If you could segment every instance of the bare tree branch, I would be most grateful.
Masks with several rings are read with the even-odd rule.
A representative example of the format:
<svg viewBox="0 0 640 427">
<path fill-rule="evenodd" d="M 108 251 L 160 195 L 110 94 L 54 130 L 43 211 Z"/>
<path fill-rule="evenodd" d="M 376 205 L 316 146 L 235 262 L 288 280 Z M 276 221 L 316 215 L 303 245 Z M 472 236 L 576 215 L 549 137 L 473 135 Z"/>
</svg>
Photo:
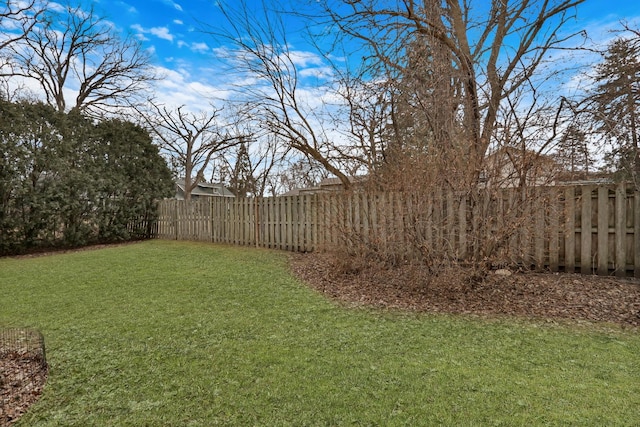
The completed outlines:
<svg viewBox="0 0 640 427">
<path fill-rule="evenodd" d="M 0 11 L 0 30 L 2 30 L 2 37 L 0 37 L 0 52 L 10 45 L 27 37 L 32 31 L 46 9 L 46 3 L 35 0 L 22 1 L 14 0 L 3 0 Z"/>
<path fill-rule="evenodd" d="M 234 62 L 235 69 L 257 80 L 258 85 L 250 88 L 242 87 L 244 101 L 254 105 L 253 112 L 260 122 L 263 129 L 286 142 L 292 148 L 312 158 L 341 180 L 346 189 L 352 184 L 346 174 L 342 171 L 334 157 L 336 153 L 319 116 L 317 111 L 312 111 L 308 106 L 301 89 L 301 78 L 295 58 L 287 39 L 285 26 L 282 20 L 269 14 L 265 5 L 261 13 L 265 16 L 256 17 L 255 11 L 251 12 L 244 1 L 235 8 L 223 6 L 222 11 L 226 18 L 229 27 L 228 31 L 211 30 L 211 34 L 224 40 L 232 45 L 230 60 Z"/>
<path fill-rule="evenodd" d="M 442 55 L 441 65 L 450 64 L 452 92 L 458 95 L 457 119 L 464 130 L 467 148 L 465 163 L 471 173 L 478 177 L 498 119 L 498 111 L 506 98 L 528 82 L 539 69 L 552 50 L 561 47 L 576 34 L 562 34 L 565 24 L 573 17 L 572 10 L 585 0 L 492 0 L 489 4 L 464 0 L 446 0 L 442 2 L 407 0 L 389 1 L 367 0 L 352 1 L 342 0 L 336 4 L 324 0 L 324 13 L 340 31 L 340 35 L 359 42 L 372 52 L 368 59 L 371 75 L 381 71 L 380 77 L 398 81 L 410 70 L 408 51 L 420 41 L 434 51 L 446 51 L 450 56 Z M 428 73 L 429 69 L 422 69 L 423 73 Z M 412 69 L 418 75 L 420 70 Z"/>
<path fill-rule="evenodd" d="M 137 110 L 152 132 L 160 141 L 162 151 L 173 159 L 180 172 L 184 175 L 185 185 L 185 198 L 190 199 L 191 193 L 199 183 L 205 181 L 205 172 L 214 156 L 242 142 L 248 135 L 231 134 L 228 130 L 230 126 L 219 123 L 222 109 L 213 107 L 209 112 L 202 111 L 195 113 L 188 111 L 185 106 L 172 108 L 149 101 L 149 111 Z"/>
<path fill-rule="evenodd" d="M 127 105 L 135 102 L 147 88 L 147 84 L 156 78 L 150 66 L 150 58 L 139 42 L 131 37 L 120 38 L 103 18 L 97 16 L 93 9 L 83 10 L 80 6 L 74 7 L 68 6 L 61 15 L 51 11 L 43 16 L 44 20 L 43 24 L 35 28 L 19 42 L 11 44 L 11 54 L 16 65 L 11 74 L 33 79 L 39 83 L 47 102 L 63 112 L 68 108 L 94 113 L 102 112 L 110 107 Z M 75 100 L 71 105 L 65 95 L 69 90 L 77 93 Z"/>
</svg>

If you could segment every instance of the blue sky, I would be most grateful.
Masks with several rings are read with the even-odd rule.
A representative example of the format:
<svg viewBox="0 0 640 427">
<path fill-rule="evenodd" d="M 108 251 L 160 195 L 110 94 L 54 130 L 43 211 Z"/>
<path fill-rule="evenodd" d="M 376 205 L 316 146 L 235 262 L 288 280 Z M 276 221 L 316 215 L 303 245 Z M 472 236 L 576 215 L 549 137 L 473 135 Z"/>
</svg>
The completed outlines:
<svg viewBox="0 0 640 427">
<path fill-rule="evenodd" d="M 225 73 L 216 62 L 216 50 L 221 47 L 212 36 L 201 31 L 204 26 L 215 28 L 223 23 L 223 17 L 217 5 L 219 0 L 99 0 L 94 3 L 97 11 L 122 31 L 129 32 L 142 39 L 145 47 L 151 50 L 154 64 L 165 77 L 158 85 L 156 94 L 161 101 L 169 103 L 204 106 L 203 101 L 210 96 L 224 98 L 229 95 L 230 76 Z M 640 6 L 637 0 L 588 0 L 578 8 L 579 19 L 576 25 L 577 29 L 586 29 L 595 42 L 602 42 L 613 36 L 607 31 L 619 24 L 619 20 L 626 20 L 637 25 L 640 21 Z M 295 22 L 291 22 L 291 35 L 294 41 L 294 47 L 301 56 L 305 56 L 305 46 L 299 42 L 297 46 Z M 312 53 L 307 52 L 308 56 L 302 64 L 306 67 L 318 67 L 322 66 Z"/>
</svg>

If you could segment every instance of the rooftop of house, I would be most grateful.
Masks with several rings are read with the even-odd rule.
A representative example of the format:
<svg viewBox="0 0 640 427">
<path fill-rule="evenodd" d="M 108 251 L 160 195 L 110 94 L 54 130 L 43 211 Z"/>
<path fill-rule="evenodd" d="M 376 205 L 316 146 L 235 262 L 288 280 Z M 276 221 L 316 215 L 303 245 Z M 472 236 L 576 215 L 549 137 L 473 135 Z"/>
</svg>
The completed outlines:
<svg viewBox="0 0 640 427">
<path fill-rule="evenodd" d="M 235 195 L 221 183 L 212 183 L 200 182 L 191 192 L 192 197 L 235 197 Z M 175 180 L 176 186 L 176 198 L 180 199 L 184 198 L 185 188 L 185 184 L 184 179 Z"/>
<path fill-rule="evenodd" d="M 294 196 L 302 194 L 312 194 L 331 191 L 336 191 L 341 189 L 343 185 L 341 180 L 335 176 L 331 178 L 325 178 L 320 181 L 318 185 L 310 187 L 300 188 L 293 189 L 281 195 L 284 196 Z M 348 177 L 350 182 L 354 184 L 363 182 L 366 177 L 364 176 L 351 176 L 353 177 Z"/>
</svg>

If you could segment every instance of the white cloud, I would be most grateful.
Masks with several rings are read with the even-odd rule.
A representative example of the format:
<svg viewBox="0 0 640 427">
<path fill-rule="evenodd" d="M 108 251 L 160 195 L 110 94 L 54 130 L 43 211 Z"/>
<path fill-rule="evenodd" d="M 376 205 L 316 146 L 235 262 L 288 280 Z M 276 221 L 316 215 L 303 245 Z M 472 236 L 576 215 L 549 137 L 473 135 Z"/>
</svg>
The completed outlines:
<svg viewBox="0 0 640 427">
<path fill-rule="evenodd" d="M 47 8 L 49 11 L 60 12 L 64 12 L 66 11 L 66 7 L 59 3 L 55 2 L 52 2 L 47 4 Z"/>
<path fill-rule="evenodd" d="M 237 55 L 237 51 L 235 51 L 231 49 L 226 46 L 218 46 L 220 47 L 216 47 L 212 48 L 213 53 L 218 57 L 221 58 L 229 58 L 234 56 Z"/>
<path fill-rule="evenodd" d="M 174 69 L 161 67 L 157 67 L 156 72 L 164 77 L 155 83 L 155 95 L 158 103 L 164 104 L 171 108 L 184 105 L 188 110 L 194 112 L 211 109 L 211 103 L 223 99 L 228 99 L 232 96 L 232 92 L 229 87 L 221 83 L 217 84 L 209 82 L 210 74 L 201 72 L 197 73 L 205 78 L 197 80 L 187 68 L 179 66 Z"/>
<path fill-rule="evenodd" d="M 206 43 L 202 42 L 195 42 L 191 44 L 191 50 L 198 52 L 205 52 L 210 50 L 209 46 Z"/>
<path fill-rule="evenodd" d="M 153 27 L 148 30 L 148 32 L 152 34 L 161 39 L 167 40 L 169 41 L 173 41 L 174 36 L 170 33 L 168 28 L 166 27 Z"/>
<path fill-rule="evenodd" d="M 179 25 L 184 25 L 184 22 L 182 20 L 178 19 L 174 19 L 173 22 L 174 24 Z"/>
<path fill-rule="evenodd" d="M 592 88 L 595 82 L 590 76 L 594 66 L 602 61 L 602 56 L 599 52 L 605 51 L 610 43 L 617 38 L 629 34 L 621 33 L 622 25 L 618 16 L 609 14 L 590 21 L 581 22 L 568 30 L 573 31 L 585 30 L 582 35 L 576 36 L 573 40 L 573 45 L 583 49 L 574 52 L 558 51 L 550 55 L 548 60 L 550 69 L 559 68 L 563 63 L 569 70 L 563 73 L 563 77 L 555 90 L 563 95 L 583 94 Z M 640 16 L 628 16 L 625 21 L 631 23 L 634 28 L 640 20 Z"/>
<path fill-rule="evenodd" d="M 138 24 L 133 24 L 130 28 L 136 32 L 136 36 L 139 40 L 144 41 L 148 41 L 149 39 L 144 35 L 145 31 L 143 27 Z"/>
<path fill-rule="evenodd" d="M 294 50 L 287 50 L 277 54 L 280 54 L 283 65 L 290 62 L 296 67 L 299 77 L 303 78 L 327 79 L 333 75 L 333 71 L 326 63 L 323 57 L 312 51 Z M 211 51 L 216 58 L 224 63 L 229 69 L 243 69 L 245 64 L 254 60 L 251 54 L 244 51 L 230 48 L 226 46 L 211 47 Z"/>
<path fill-rule="evenodd" d="M 136 8 L 136 7 L 130 4 L 125 1 L 118 1 L 114 3 L 116 3 L 119 10 L 123 10 L 130 14 L 138 14 L 139 12 Z"/>
<path fill-rule="evenodd" d="M 138 38 L 142 40 L 150 40 L 144 34 L 151 34 L 161 39 L 167 40 L 173 42 L 174 37 L 169 31 L 168 27 L 159 27 L 145 28 L 138 24 L 133 24 L 130 28 L 137 32 Z"/>
<path fill-rule="evenodd" d="M 317 79 L 326 79 L 331 77 L 334 75 L 332 67 L 323 66 L 325 67 L 317 67 L 307 68 L 300 70 L 299 75 L 302 77 L 313 77 Z"/>
<path fill-rule="evenodd" d="M 294 50 L 290 50 L 287 54 L 290 60 L 292 61 L 294 65 L 302 67 L 306 67 L 310 65 L 322 65 L 324 61 L 322 57 L 317 54 L 313 52 L 305 51 Z"/>
<path fill-rule="evenodd" d="M 172 7 L 181 12 L 183 11 L 183 9 L 181 5 L 176 2 L 172 0 L 163 0 L 164 3 Z"/>
</svg>

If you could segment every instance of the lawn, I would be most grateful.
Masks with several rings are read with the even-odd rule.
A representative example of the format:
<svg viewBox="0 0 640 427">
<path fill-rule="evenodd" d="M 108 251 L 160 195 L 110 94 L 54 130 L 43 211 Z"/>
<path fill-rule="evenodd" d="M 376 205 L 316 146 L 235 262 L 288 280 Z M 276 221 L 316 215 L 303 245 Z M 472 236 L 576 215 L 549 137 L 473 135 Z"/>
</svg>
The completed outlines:
<svg viewBox="0 0 640 427">
<path fill-rule="evenodd" d="M 43 396 L 22 419 L 19 425 L 84 426 L 337 425 L 637 425 L 640 415 L 640 332 L 531 322 L 380 311 L 336 305 L 297 281 L 288 272 L 285 254 L 271 251 L 186 242 L 152 241 L 137 244 L 33 258 L 0 259 L 0 326 L 37 327 L 45 336 L 50 373 Z"/>
</svg>

